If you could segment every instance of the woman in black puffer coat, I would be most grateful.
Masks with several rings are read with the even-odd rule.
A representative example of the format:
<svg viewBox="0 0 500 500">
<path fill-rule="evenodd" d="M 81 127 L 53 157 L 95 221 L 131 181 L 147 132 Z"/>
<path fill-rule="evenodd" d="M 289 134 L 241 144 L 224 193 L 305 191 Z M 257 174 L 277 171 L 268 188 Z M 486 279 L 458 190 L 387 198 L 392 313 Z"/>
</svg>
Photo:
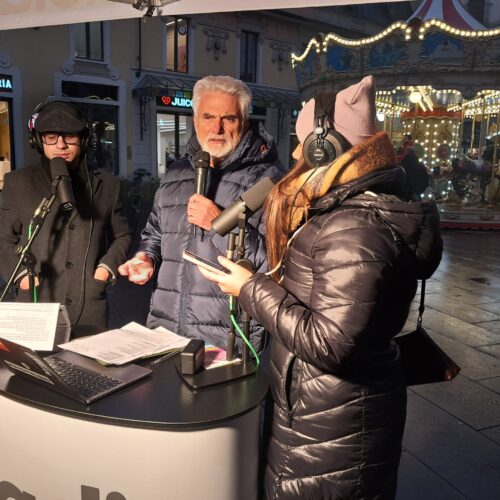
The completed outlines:
<svg viewBox="0 0 500 500">
<path fill-rule="evenodd" d="M 365 130 L 341 130 L 352 147 L 329 165 L 313 169 L 301 158 L 293 170 L 271 192 L 266 208 L 268 252 L 271 269 L 277 264 L 279 269 L 273 276 L 257 273 L 253 275 L 226 259 L 220 260 L 232 273 L 222 276 L 201 270 L 206 277 L 217 282 L 224 292 L 237 295 L 243 308 L 269 331 L 272 336 L 270 381 L 275 404 L 265 481 L 265 494 L 267 499 L 394 499 L 406 410 L 406 388 L 403 381 L 398 350 L 392 339 L 404 326 L 417 286 L 417 279 L 429 278 L 439 264 L 442 248 L 435 205 L 404 201 L 404 171 L 397 167 L 391 142 L 385 133 L 369 136 L 365 131 L 374 132 L 374 123 L 369 120 Z M 348 95 L 337 94 L 334 124 L 337 130 L 342 128 L 336 114 L 343 105 L 370 115 L 374 104 L 373 79 L 365 79 Z"/>
</svg>

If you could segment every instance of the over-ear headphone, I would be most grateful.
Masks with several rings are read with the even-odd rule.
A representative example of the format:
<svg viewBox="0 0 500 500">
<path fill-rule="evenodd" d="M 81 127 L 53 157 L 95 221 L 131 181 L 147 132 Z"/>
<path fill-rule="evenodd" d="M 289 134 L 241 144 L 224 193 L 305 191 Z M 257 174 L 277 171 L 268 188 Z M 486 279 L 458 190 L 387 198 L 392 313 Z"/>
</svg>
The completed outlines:
<svg viewBox="0 0 500 500">
<path fill-rule="evenodd" d="M 335 108 L 336 93 L 329 91 L 321 91 L 315 96 L 314 129 L 304 140 L 302 154 L 305 161 L 312 168 L 328 165 L 350 148 L 348 141 L 339 133 L 335 129 L 333 124 Z"/>
<path fill-rule="evenodd" d="M 80 141 L 81 154 L 85 155 L 92 141 L 92 124 L 89 120 L 88 117 L 79 107 L 72 103 L 67 101 L 52 100 L 50 101 L 45 101 L 37 105 L 32 114 L 28 122 L 28 141 L 31 147 L 37 150 L 40 154 L 43 154 L 43 142 L 40 134 L 36 129 L 36 120 L 38 116 L 48 104 L 57 103 L 63 103 L 73 108 L 86 124 L 84 129 L 79 134 L 81 138 Z"/>
</svg>

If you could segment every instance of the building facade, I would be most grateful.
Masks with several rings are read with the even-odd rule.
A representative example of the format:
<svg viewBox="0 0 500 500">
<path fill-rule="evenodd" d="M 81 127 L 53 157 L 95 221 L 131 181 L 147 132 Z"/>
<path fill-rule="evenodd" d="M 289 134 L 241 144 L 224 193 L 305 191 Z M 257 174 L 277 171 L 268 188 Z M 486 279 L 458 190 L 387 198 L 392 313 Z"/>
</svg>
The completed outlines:
<svg viewBox="0 0 500 500">
<path fill-rule="evenodd" d="M 27 122 L 36 106 L 48 99 L 70 99 L 77 102 L 87 113 L 94 129 L 95 141 L 88 158 L 92 164 L 121 176 L 129 176 L 137 168 L 145 169 L 155 176 L 163 172 L 170 160 L 185 155 L 185 144 L 193 132 L 191 105 L 192 89 L 197 79 L 208 74 L 227 74 L 247 81 L 254 94 L 250 118 L 262 122 L 277 141 L 281 157 L 287 162 L 290 149 L 290 135 L 294 115 L 301 104 L 290 62 L 290 54 L 312 35 L 312 29 L 305 33 L 297 21 L 286 22 L 276 17 L 259 13 L 226 13 L 183 18 L 157 16 L 147 20 L 135 19 L 0 31 L 0 160 L 5 170 L 19 168 L 36 158 L 36 153 L 29 148 L 27 138 Z"/>
<path fill-rule="evenodd" d="M 412 11 L 406 1 L 399 8 L 394 4 L 280 11 L 256 11 L 195 15 L 187 17 L 156 16 L 142 19 L 131 19 L 0 31 L 0 172 L 21 167 L 37 158 L 27 141 L 27 122 L 36 106 L 47 99 L 71 99 L 87 112 L 94 130 L 95 140 L 88 159 L 92 164 L 126 178 L 139 168 L 157 176 L 163 172 L 171 160 L 185 155 L 185 144 L 193 132 L 191 104 L 192 88 L 197 79 L 208 74 L 224 74 L 243 79 L 251 87 L 254 96 L 250 119 L 262 122 L 276 140 L 283 163 L 288 164 L 295 145 L 294 124 L 301 102 L 291 61 L 291 52 L 301 52 L 311 37 L 320 31 L 326 32 L 336 29 L 349 36 L 375 32 L 395 18 L 403 18 Z M 374 16 L 373 7 L 380 14 Z"/>
</svg>

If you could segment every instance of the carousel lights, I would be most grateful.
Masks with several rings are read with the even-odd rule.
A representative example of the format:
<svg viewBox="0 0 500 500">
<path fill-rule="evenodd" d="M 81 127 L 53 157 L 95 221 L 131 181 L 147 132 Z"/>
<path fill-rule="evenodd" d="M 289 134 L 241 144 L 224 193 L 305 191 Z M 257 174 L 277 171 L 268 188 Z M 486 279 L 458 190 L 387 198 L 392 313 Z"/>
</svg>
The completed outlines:
<svg viewBox="0 0 500 500">
<path fill-rule="evenodd" d="M 495 37 L 500 35 L 500 28 L 485 30 L 478 31 L 472 30 L 465 30 L 453 27 L 442 21 L 437 19 L 430 19 L 422 24 L 422 25 L 419 29 L 418 39 L 422 40 L 425 36 L 425 32 L 429 30 L 429 28 L 436 27 L 441 30 L 454 35 L 460 36 L 464 38 L 476 38 Z"/>
<path fill-rule="evenodd" d="M 483 114 L 484 109 L 485 114 L 497 112 L 499 107 L 500 91 L 492 90 L 486 90 L 478 94 L 478 97 L 468 101 L 464 101 L 460 104 L 456 104 L 447 108 L 448 111 L 457 111 L 464 110 L 465 115 L 468 116 L 472 114 Z"/>
<path fill-rule="evenodd" d="M 370 45 L 379 41 L 387 36 L 396 30 L 401 30 L 404 34 L 405 40 L 410 40 L 412 36 L 412 28 L 405 22 L 401 21 L 397 21 L 378 34 L 363 39 L 357 40 L 348 39 L 332 33 L 327 34 L 322 43 L 315 38 L 311 39 L 306 49 L 301 55 L 291 54 L 292 64 L 293 68 L 297 63 L 304 60 L 314 44 L 316 47 L 316 53 L 320 54 L 322 49 L 326 53 L 329 43 L 332 41 L 344 46 L 355 47 Z M 423 40 L 427 31 L 431 28 L 437 28 L 447 33 L 464 38 L 483 38 L 496 37 L 500 35 L 500 28 L 476 31 L 456 28 L 438 19 L 430 19 L 422 24 L 418 31 L 418 39 Z"/>
<path fill-rule="evenodd" d="M 421 102 L 423 97 L 420 91 L 412 91 L 409 95 L 409 101 L 415 104 Z"/>
<path fill-rule="evenodd" d="M 376 101 L 377 112 L 378 111 L 382 112 L 386 111 L 390 111 L 398 113 L 405 112 L 409 111 L 409 108 L 405 106 L 393 104 L 382 101 Z"/>
<path fill-rule="evenodd" d="M 332 33 L 327 34 L 323 43 L 323 49 L 326 53 L 329 43 L 332 41 L 345 46 L 356 47 L 373 44 L 386 37 L 393 32 L 399 29 L 405 33 L 405 40 L 410 40 L 412 28 L 406 23 L 402 21 L 397 21 L 378 34 L 363 39 L 355 40 L 348 39 Z"/>
<path fill-rule="evenodd" d="M 320 55 L 321 49 L 321 44 L 316 38 L 312 38 L 309 42 L 309 43 L 304 52 L 300 56 L 293 53 L 291 54 L 292 66 L 293 67 L 295 67 L 296 62 L 299 62 L 304 60 L 307 56 L 312 46 L 315 45 L 316 47 L 316 53 Z"/>
</svg>

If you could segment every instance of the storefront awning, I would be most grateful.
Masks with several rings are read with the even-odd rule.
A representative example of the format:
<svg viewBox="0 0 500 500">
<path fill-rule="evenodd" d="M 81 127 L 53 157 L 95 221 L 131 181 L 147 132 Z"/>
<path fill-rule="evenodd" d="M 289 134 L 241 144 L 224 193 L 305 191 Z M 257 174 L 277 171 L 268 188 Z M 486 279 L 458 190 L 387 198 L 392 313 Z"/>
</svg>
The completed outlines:
<svg viewBox="0 0 500 500">
<path fill-rule="evenodd" d="M 142 78 L 133 90 L 133 97 L 147 97 L 166 96 L 176 92 L 191 92 L 198 78 L 186 75 L 181 75 L 176 74 L 165 76 L 147 75 Z M 254 104 L 256 103 L 270 107 L 297 109 L 301 109 L 301 100 L 299 92 L 291 89 L 284 89 L 256 84 L 249 83 L 248 85 L 252 91 Z"/>
</svg>

